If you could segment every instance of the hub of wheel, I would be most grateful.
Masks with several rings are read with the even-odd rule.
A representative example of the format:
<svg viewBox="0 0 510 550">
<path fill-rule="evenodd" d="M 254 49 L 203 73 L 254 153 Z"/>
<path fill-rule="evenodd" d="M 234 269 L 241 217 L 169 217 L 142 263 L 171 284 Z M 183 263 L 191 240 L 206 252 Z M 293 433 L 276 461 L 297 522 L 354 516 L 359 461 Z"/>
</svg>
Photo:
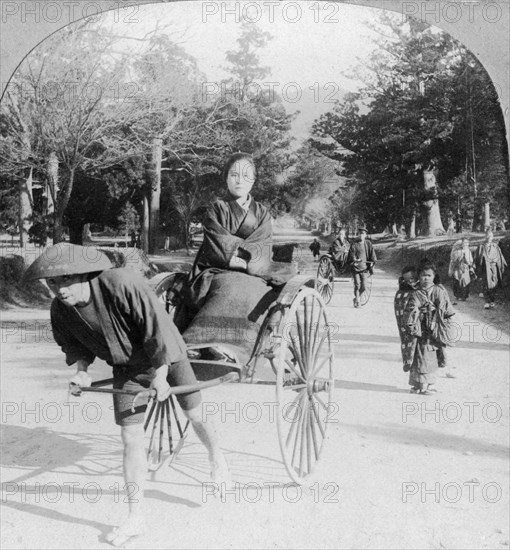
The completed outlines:
<svg viewBox="0 0 510 550">
<path fill-rule="evenodd" d="M 315 378 L 309 385 L 308 383 L 308 392 L 311 396 L 312 393 L 317 393 L 325 391 L 329 391 L 330 387 L 330 381 L 326 379 Z"/>
</svg>

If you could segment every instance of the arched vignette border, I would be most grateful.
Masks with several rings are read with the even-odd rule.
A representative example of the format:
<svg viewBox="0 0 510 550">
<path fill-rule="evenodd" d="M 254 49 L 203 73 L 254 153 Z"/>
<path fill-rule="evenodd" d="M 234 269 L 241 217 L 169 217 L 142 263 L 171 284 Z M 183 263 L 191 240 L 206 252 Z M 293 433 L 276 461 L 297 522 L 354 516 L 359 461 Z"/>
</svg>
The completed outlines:
<svg viewBox="0 0 510 550">
<path fill-rule="evenodd" d="M 506 0 L 462 0 L 453 2 L 449 0 L 336 0 L 337 3 L 389 10 L 424 20 L 446 31 L 465 45 L 481 62 L 490 76 L 497 90 L 506 127 L 507 139 L 507 147 L 510 143 L 510 3 Z M 0 4 L 1 13 L 0 24 L 0 76 L 2 99 L 6 87 L 11 77 L 25 57 L 45 39 L 62 28 L 85 17 L 83 8 L 94 3 L 89 0 L 72 0 L 60 3 L 69 8 L 62 11 L 62 19 L 57 21 L 36 21 L 34 15 L 29 15 L 22 21 L 21 6 L 28 15 L 44 9 L 44 5 L 54 4 L 55 0 L 3 0 Z M 201 2 L 202 0 L 120 0 L 102 0 L 98 3 L 104 12 L 135 5 L 165 3 Z M 317 0 L 303 0 L 311 4 Z M 455 7 L 455 14 L 450 10 Z"/>
</svg>

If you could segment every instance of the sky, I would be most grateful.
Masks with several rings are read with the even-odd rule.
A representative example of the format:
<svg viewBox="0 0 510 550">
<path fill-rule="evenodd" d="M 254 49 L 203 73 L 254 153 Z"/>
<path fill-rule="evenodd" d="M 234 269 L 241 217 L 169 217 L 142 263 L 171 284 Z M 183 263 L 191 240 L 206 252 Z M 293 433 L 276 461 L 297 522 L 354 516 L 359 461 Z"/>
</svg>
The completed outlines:
<svg viewBox="0 0 510 550">
<path fill-rule="evenodd" d="M 260 85 L 262 89 L 272 88 L 281 95 L 288 113 L 300 112 L 292 127 L 297 145 L 306 138 L 313 120 L 332 108 L 334 100 L 341 99 L 344 92 L 356 90 L 359 83 L 345 78 L 341 73 L 369 55 L 374 47 L 369 37 L 374 35 L 364 22 L 372 20 L 380 10 L 323 2 L 204 2 L 174 2 L 167 4 L 151 4 L 113 12 L 104 17 L 104 24 L 114 25 L 120 34 L 143 35 L 159 25 L 165 28 L 171 38 L 196 58 L 200 70 L 208 76 L 211 93 L 219 89 L 217 83 L 227 76 L 225 55 L 228 50 L 236 49 L 242 21 L 247 19 L 271 34 L 272 38 L 265 49 L 259 51 L 260 65 L 270 67 L 271 73 Z"/>
</svg>

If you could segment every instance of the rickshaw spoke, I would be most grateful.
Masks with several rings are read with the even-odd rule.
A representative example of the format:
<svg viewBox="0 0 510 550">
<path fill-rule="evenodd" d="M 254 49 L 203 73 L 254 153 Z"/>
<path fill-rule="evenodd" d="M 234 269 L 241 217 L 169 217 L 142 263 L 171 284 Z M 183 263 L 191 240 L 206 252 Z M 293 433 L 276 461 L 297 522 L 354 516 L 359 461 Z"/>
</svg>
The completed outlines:
<svg viewBox="0 0 510 550">
<path fill-rule="evenodd" d="M 317 393 L 313 393 L 314 397 L 319 403 L 326 412 L 328 411 L 328 407 L 326 406 L 322 400 L 318 395 Z"/>
<path fill-rule="evenodd" d="M 308 331 L 306 332 L 307 340 L 307 358 L 308 364 L 310 364 L 312 355 L 311 354 L 311 348 L 310 344 L 312 341 L 313 324 L 315 307 L 315 297 L 312 296 L 311 299 L 312 299 L 311 312 L 310 322 L 308 327 Z"/>
<path fill-rule="evenodd" d="M 311 336 L 308 344 L 310 351 L 310 360 L 309 358 L 310 365 L 313 365 L 314 351 L 315 347 L 314 342 L 318 341 L 317 340 L 318 333 L 320 326 L 320 314 L 319 316 L 316 323 L 313 335 L 313 340 Z"/>
<path fill-rule="evenodd" d="M 325 431 L 321 423 L 321 421 L 314 403 L 311 408 L 316 420 L 320 431 L 323 438 L 325 437 Z"/>
<path fill-rule="evenodd" d="M 310 419 L 311 411 L 307 408 L 306 431 L 307 456 L 308 473 L 310 473 L 312 469 L 312 465 L 311 446 L 312 445 L 311 440 L 311 434 Z"/>
<path fill-rule="evenodd" d="M 296 428 L 297 420 L 296 422 L 292 422 L 292 424 L 289 430 L 286 441 L 286 447 L 288 447 L 294 431 L 295 426 Z M 300 392 L 294 399 L 291 404 L 295 404 L 297 400 L 301 401 L 303 397 L 304 392 Z M 299 409 L 300 405 L 301 406 L 299 402 L 297 405 Z"/>
<path fill-rule="evenodd" d="M 170 410 L 169 399 L 168 399 L 164 402 L 166 411 L 168 435 L 169 449 L 171 455 L 173 451 L 173 442 L 171 426 L 171 415 Z"/>
<path fill-rule="evenodd" d="M 319 341 L 318 345 L 314 346 L 314 349 L 312 359 L 312 364 L 315 362 L 319 351 L 328 335 L 329 335 L 329 330 L 327 326 L 328 325 L 326 325 L 324 333 L 321 337 Z"/>
<path fill-rule="evenodd" d="M 186 430 L 188 426 L 189 422 L 189 419 L 186 423 L 184 430 L 182 430 L 180 421 L 179 421 L 174 401 L 172 394 L 169 398 L 170 404 L 171 404 L 175 420 L 178 428 L 179 434 L 182 439 L 183 435 L 183 434 Z"/>
<path fill-rule="evenodd" d="M 302 417 L 301 428 L 301 441 L 300 452 L 299 465 L 299 469 L 300 475 L 306 471 L 303 469 L 303 461 L 305 454 L 305 446 L 304 441 L 306 437 L 306 421 L 307 417 L 305 413 L 306 403 L 305 399 L 304 407 L 301 413 Z"/>
<path fill-rule="evenodd" d="M 287 359 L 286 358 L 285 362 L 287 365 L 296 376 L 304 382 L 305 382 L 305 380 L 302 375 L 297 372 L 294 367 L 291 360 Z"/>
<path fill-rule="evenodd" d="M 327 361 L 333 356 L 333 352 L 331 351 L 326 355 L 314 370 L 311 376 L 311 378 L 313 378 L 318 375 L 319 371 L 323 368 Z"/>
<path fill-rule="evenodd" d="M 304 315 L 303 339 L 303 343 L 305 354 L 303 358 L 308 362 L 309 358 L 309 351 L 306 347 L 306 342 L 305 338 L 309 335 L 309 327 L 311 324 L 311 320 L 309 317 L 309 311 L 308 298 L 306 295 L 303 301 Z"/>
<path fill-rule="evenodd" d="M 161 456 L 163 447 L 164 429 L 164 424 L 165 410 L 166 410 L 164 402 L 160 402 L 161 411 L 160 418 L 159 442 L 158 453 L 158 461 L 160 464 L 161 460 Z"/>
<path fill-rule="evenodd" d="M 313 411 L 310 415 L 310 425 L 311 431 L 314 450 L 316 461 L 319 457 L 319 450 L 317 440 L 317 436 L 315 430 L 314 422 L 313 417 Z M 314 404 L 314 403 L 313 402 L 311 407 L 313 410 Z"/>
<path fill-rule="evenodd" d="M 291 462 L 292 466 L 294 464 L 294 460 L 298 444 L 299 437 L 301 429 L 302 421 L 302 417 L 300 414 L 298 417 L 296 429 L 296 437 L 294 441 L 294 445 L 293 450 Z M 301 403 L 300 406 L 301 408 Z"/>
<path fill-rule="evenodd" d="M 157 401 L 158 400 L 154 399 L 151 405 L 151 407 L 144 425 L 144 431 L 146 431 L 151 419 L 155 409 L 157 405 Z"/>
<path fill-rule="evenodd" d="M 304 337 L 303 330 L 303 325 L 300 318 L 299 311 L 296 309 L 297 328 L 298 334 L 299 343 L 301 355 L 303 367 L 303 372 L 304 376 L 307 376 L 307 372 L 308 370 L 306 362 L 306 353 Z"/>
<path fill-rule="evenodd" d="M 300 369 L 302 373 L 301 378 L 306 381 L 307 376 L 305 366 L 304 368 L 303 360 L 300 354 L 298 345 L 296 343 L 294 337 L 290 332 L 289 335 L 293 346 L 290 348 L 299 365 Z"/>
</svg>

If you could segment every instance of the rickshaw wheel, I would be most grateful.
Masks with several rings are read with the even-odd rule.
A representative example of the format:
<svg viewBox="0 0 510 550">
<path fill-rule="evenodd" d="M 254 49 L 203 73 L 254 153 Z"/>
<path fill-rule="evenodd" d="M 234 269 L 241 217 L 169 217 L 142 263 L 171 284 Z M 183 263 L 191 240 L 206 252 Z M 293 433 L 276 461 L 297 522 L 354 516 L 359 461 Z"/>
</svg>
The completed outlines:
<svg viewBox="0 0 510 550">
<path fill-rule="evenodd" d="M 363 306 L 367 304 L 370 298 L 371 293 L 373 276 L 369 273 L 366 279 L 365 288 L 364 292 L 360 294 L 360 306 Z"/>
<path fill-rule="evenodd" d="M 302 484 L 310 480 L 320 459 L 325 441 L 328 418 L 332 413 L 333 367 L 334 356 L 330 331 L 327 320 L 325 304 L 315 289 L 305 287 L 294 299 L 280 325 L 281 340 L 277 355 L 277 379 L 276 386 L 277 408 L 277 424 L 279 443 L 284 464 L 289 475 L 294 482 Z"/>
<path fill-rule="evenodd" d="M 326 305 L 331 301 L 333 295 L 334 287 L 335 268 L 331 259 L 327 256 L 320 257 L 320 259 L 317 271 L 315 287 Z"/>
</svg>

